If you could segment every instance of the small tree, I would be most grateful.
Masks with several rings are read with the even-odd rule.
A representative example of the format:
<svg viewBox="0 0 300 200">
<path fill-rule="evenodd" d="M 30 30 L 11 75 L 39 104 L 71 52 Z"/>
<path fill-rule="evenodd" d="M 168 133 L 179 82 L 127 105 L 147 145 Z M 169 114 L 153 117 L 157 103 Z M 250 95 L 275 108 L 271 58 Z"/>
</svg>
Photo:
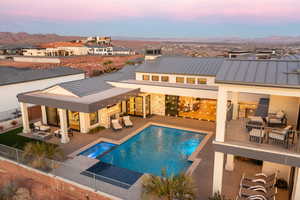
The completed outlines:
<svg viewBox="0 0 300 200">
<path fill-rule="evenodd" d="M 113 64 L 113 61 L 109 60 L 107 61 L 106 61 L 102 64 L 104 65 L 107 66 L 105 65 L 109 65 Z"/>
<path fill-rule="evenodd" d="M 143 194 L 150 195 L 152 195 L 161 199 L 166 200 L 194 200 L 196 197 L 194 189 L 195 188 L 193 182 L 190 177 L 182 173 L 176 176 L 172 175 L 168 177 L 164 168 L 162 171 L 162 175 L 161 177 L 152 175 L 150 175 L 144 179 L 142 184 L 143 188 Z"/>
</svg>

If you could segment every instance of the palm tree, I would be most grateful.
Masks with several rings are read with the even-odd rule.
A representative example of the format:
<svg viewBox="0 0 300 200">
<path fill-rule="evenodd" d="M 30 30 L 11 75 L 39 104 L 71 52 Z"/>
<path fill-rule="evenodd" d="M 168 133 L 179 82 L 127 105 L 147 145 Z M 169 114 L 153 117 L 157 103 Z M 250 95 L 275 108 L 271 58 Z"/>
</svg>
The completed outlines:
<svg viewBox="0 0 300 200">
<path fill-rule="evenodd" d="M 164 168 L 162 171 L 162 175 L 161 177 L 152 175 L 147 176 L 143 181 L 142 185 L 143 187 L 143 194 L 150 195 L 157 197 L 160 199 L 167 200 L 193 200 L 196 198 L 194 189 L 195 189 L 192 179 L 188 176 L 181 172 L 179 175 L 175 175 L 177 176 L 172 175 L 168 177 Z"/>
<path fill-rule="evenodd" d="M 41 169 L 45 169 L 45 170 L 49 168 L 49 160 L 47 159 L 53 159 L 62 158 L 63 156 L 63 152 L 56 145 L 38 142 L 30 142 L 32 143 L 27 143 L 24 148 L 23 158 L 28 161 L 31 166 L 35 168 Z"/>
</svg>

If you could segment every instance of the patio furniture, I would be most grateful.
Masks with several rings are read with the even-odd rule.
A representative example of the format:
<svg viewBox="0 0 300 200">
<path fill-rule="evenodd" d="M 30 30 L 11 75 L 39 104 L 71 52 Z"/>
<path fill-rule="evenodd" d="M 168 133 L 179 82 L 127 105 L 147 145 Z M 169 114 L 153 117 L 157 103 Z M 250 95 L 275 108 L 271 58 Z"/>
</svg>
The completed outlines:
<svg viewBox="0 0 300 200">
<path fill-rule="evenodd" d="M 132 121 L 130 120 L 129 116 L 125 116 L 124 115 L 123 120 L 125 127 L 132 127 L 133 125 Z"/>
<path fill-rule="evenodd" d="M 54 131 L 54 136 L 60 138 L 61 138 L 61 131 L 62 130 L 58 129 Z M 69 127 L 68 131 L 68 135 L 69 137 L 73 137 L 74 136 L 73 132 Z"/>
<path fill-rule="evenodd" d="M 263 187 L 267 189 L 273 187 L 275 183 L 274 181 L 269 181 L 265 183 L 252 181 L 253 180 L 248 180 L 244 178 L 244 175 L 241 179 L 240 184 L 241 187 L 248 188 L 255 186 L 259 186 Z"/>
<path fill-rule="evenodd" d="M 263 127 L 265 124 L 265 122 L 263 118 L 259 116 L 250 116 L 248 121 L 246 123 L 246 128 L 248 132 L 252 130 L 254 128 Z"/>
<path fill-rule="evenodd" d="M 253 176 L 245 174 L 243 174 L 243 177 L 246 181 L 247 180 L 258 183 L 262 183 L 266 185 L 267 183 L 271 183 L 271 184 L 275 185 L 277 176 L 277 173 L 274 173 L 270 175 L 267 175 L 263 173 L 258 173 L 254 175 Z"/>
<path fill-rule="evenodd" d="M 266 198 L 267 197 L 261 196 L 257 195 L 259 196 L 253 196 L 245 197 L 241 197 L 237 196 L 236 199 L 237 200 L 270 200 Z M 275 195 L 274 198 L 271 200 L 275 200 Z"/>
<path fill-rule="evenodd" d="M 285 145 L 286 148 L 288 148 L 289 144 L 289 135 L 291 132 L 292 126 L 287 126 L 283 129 L 272 129 L 268 134 L 268 142 L 270 142 L 270 141 L 274 143 L 279 144 Z"/>
<path fill-rule="evenodd" d="M 269 127 L 282 127 L 287 125 L 287 121 L 286 114 L 285 115 L 284 111 L 280 111 L 276 113 L 270 113 L 269 112 L 268 117 L 266 117 L 266 120 Z"/>
<path fill-rule="evenodd" d="M 35 138 L 41 140 L 48 140 L 52 138 L 52 134 L 50 132 L 46 132 L 38 131 L 37 132 L 33 132 L 34 139 Z"/>
<path fill-rule="evenodd" d="M 120 121 L 116 119 L 112 119 L 114 120 L 111 120 L 113 130 L 121 130 L 122 128 L 122 127 L 119 122 Z"/>
<path fill-rule="evenodd" d="M 249 140 L 252 141 L 259 143 L 263 143 L 266 134 L 265 133 L 264 127 L 255 127 L 255 128 L 253 127 L 249 133 Z"/>
<path fill-rule="evenodd" d="M 261 188 L 251 188 L 253 189 L 240 188 L 239 195 L 241 197 L 245 197 L 247 198 L 256 196 L 256 197 L 258 196 L 263 198 L 264 196 L 267 200 L 271 199 L 275 198 L 274 197 L 277 193 L 277 188 L 275 187 L 270 188 L 272 189 L 266 190 L 265 190 Z"/>
<path fill-rule="evenodd" d="M 34 125 L 34 130 L 39 131 L 43 131 L 47 132 L 50 131 L 50 127 L 48 126 L 43 125 L 41 122 L 42 121 L 37 121 L 39 122 L 36 122 L 32 125 Z"/>
</svg>

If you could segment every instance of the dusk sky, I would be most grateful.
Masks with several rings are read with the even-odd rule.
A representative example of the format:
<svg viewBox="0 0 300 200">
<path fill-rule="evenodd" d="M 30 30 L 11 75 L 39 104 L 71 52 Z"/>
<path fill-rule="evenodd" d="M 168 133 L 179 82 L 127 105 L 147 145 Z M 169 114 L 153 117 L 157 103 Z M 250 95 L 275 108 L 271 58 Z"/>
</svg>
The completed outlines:
<svg viewBox="0 0 300 200">
<path fill-rule="evenodd" d="M 244 0 L 111 0 L 107 1 L 101 0 L 1 0 L 0 7 L 0 31 L 5 32 L 54 33 L 68 35 L 100 35 L 125 36 L 158 37 L 221 37 L 225 36 L 258 37 L 278 35 L 284 35 L 295 36 L 300 35 L 300 0 L 252 0 L 248 1 Z"/>
</svg>

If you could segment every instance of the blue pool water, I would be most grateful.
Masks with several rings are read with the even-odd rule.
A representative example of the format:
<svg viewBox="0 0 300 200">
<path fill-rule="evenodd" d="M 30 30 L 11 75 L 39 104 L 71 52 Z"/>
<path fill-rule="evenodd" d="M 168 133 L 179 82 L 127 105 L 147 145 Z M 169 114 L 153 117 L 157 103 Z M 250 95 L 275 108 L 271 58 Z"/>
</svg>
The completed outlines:
<svg viewBox="0 0 300 200">
<path fill-rule="evenodd" d="M 120 168 L 124 168 L 141 173 L 148 173 L 156 175 L 161 175 L 161 169 L 165 167 L 168 175 L 174 174 L 178 174 L 181 172 L 186 170 L 192 163 L 188 161 L 188 157 L 194 152 L 205 136 L 206 135 L 190 131 L 151 125 L 124 143 L 118 146 L 102 156 L 96 157 L 103 162 Z M 93 155 L 96 153 L 91 149 L 88 151 Z M 86 151 L 85 155 L 90 156 Z"/>
<path fill-rule="evenodd" d="M 103 154 L 108 151 L 113 147 L 117 145 L 111 143 L 105 142 L 101 142 L 97 144 L 84 151 L 79 154 L 80 155 L 86 156 L 92 158 L 98 158 Z"/>
</svg>

